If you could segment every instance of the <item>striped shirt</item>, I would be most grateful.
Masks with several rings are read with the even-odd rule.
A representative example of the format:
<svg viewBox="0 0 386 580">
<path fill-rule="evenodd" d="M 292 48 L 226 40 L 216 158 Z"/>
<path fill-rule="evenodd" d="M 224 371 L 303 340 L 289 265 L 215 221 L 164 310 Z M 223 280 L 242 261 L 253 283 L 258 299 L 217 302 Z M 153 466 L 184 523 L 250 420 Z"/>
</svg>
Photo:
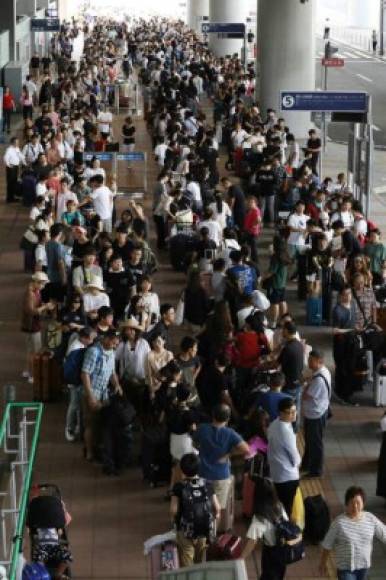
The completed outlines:
<svg viewBox="0 0 386 580">
<path fill-rule="evenodd" d="M 338 516 L 333 522 L 329 530 L 322 543 L 323 548 L 327 550 L 334 549 L 335 553 L 336 563 L 338 570 L 347 570 L 351 571 L 370 568 L 374 536 L 384 543 L 386 543 L 386 527 L 376 516 L 369 512 L 363 511 L 359 520 L 352 519 L 345 514 Z"/>
</svg>

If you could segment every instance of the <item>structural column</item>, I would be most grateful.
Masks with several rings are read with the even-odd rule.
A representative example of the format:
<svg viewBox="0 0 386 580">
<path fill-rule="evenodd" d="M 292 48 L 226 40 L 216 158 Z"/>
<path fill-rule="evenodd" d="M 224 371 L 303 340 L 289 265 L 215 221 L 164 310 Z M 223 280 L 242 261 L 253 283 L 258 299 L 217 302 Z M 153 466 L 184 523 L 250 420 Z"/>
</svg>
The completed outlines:
<svg viewBox="0 0 386 580">
<path fill-rule="evenodd" d="M 280 112 L 280 90 L 294 91 L 315 90 L 315 14 L 313 1 L 302 3 L 298 0 L 259 0 L 257 26 L 257 42 L 258 46 L 257 61 L 257 93 L 260 97 L 261 110 L 264 117 L 267 108 L 272 108 Z M 310 113 L 286 112 L 284 116 L 292 132 L 299 138 L 305 137 L 310 127 Z"/>
<path fill-rule="evenodd" d="M 227 23 L 246 23 L 249 12 L 250 0 L 210 0 L 210 7 L 209 14 L 210 22 Z M 231 55 L 237 53 L 240 57 L 244 43 L 244 39 L 235 39 L 219 38 L 216 33 L 209 34 L 209 48 L 218 56 Z"/>
<path fill-rule="evenodd" d="M 11 61 L 15 60 L 16 56 L 16 0 L 5 0 L 0 2 L 0 20 L 2 29 L 9 31 L 9 60 Z"/>
<path fill-rule="evenodd" d="M 188 0 L 187 13 L 187 23 L 189 27 L 199 33 L 201 33 L 201 26 L 203 22 L 209 18 L 209 0 Z"/>
</svg>

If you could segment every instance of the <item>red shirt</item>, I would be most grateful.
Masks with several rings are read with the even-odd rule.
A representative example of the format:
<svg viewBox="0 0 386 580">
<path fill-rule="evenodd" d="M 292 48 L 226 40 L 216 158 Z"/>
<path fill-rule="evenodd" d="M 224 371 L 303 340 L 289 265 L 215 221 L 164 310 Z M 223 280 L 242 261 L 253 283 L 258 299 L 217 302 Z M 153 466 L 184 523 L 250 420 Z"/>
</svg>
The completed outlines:
<svg viewBox="0 0 386 580">
<path fill-rule="evenodd" d="M 8 110 L 13 109 L 14 105 L 14 99 L 11 93 L 7 94 L 4 94 L 3 97 L 3 108 L 4 110 Z"/>
<path fill-rule="evenodd" d="M 252 331 L 244 331 L 236 334 L 235 347 L 235 356 L 234 363 L 236 367 L 251 368 L 258 366 L 261 353 L 263 347 L 268 348 L 268 341 L 264 334 L 258 334 Z"/>
<path fill-rule="evenodd" d="M 254 236 L 260 235 L 261 229 L 261 224 L 256 222 L 261 219 L 261 213 L 260 209 L 256 207 L 247 211 L 244 220 L 244 230 L 248 233 Z"/>
</svg>

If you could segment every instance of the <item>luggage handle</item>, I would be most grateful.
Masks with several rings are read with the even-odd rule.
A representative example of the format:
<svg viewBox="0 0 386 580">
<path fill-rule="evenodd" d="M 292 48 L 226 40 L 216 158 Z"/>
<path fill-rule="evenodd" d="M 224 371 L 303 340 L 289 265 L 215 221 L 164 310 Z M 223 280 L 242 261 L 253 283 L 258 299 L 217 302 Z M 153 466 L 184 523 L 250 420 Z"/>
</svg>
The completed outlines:
<svg viewBox="0 0 386 580">
<path fill-rule="evenodd" d="M 249 478 L 252 480 L 255 478 L 253 477 L 257 475 L 262 478 L 264 477 L 264 459 L 261 453 L 257 452 L 253 457 L 251 463 L 249 474 Z M 255 460 L 257 456 L 261 457 L 260 467 L 259 472 L 260 473 L 256 474 L 254 469 L 255 465 Z"/>
</svg>

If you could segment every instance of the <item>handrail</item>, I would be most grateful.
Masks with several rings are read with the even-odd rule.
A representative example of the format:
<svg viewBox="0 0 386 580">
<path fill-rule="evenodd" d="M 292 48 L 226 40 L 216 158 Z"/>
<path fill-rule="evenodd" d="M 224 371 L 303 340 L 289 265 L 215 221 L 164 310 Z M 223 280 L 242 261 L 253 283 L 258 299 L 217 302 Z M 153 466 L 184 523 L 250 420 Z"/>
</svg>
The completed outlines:
<svg viewBox="0 0 386 580">
<path fill-rule="evenodd" d="M 36 411 L 36 415 L 34 423 L 34 430 L 29 453 L 26 475 L 23 482 L 21 500 L 18 509 L 18 515 L 16 528 L 11 553 L 11 561 L 8 576 L 9 580 L 16 580 L 16 576 L 19 558 L 19 556 L 22 551 L 22 546 L 24 529 L 33 469 L 37 451 L 44 405 L 42 403 L 32 402 L 30 403 L 24 402 L 18 403 L 8 403 L 0 426 L 0 446 L 2 446 L 6 432 L 6 426 L 11 414 L 12 409 L 21 409 L 25 408 Z"/>
</svg>

